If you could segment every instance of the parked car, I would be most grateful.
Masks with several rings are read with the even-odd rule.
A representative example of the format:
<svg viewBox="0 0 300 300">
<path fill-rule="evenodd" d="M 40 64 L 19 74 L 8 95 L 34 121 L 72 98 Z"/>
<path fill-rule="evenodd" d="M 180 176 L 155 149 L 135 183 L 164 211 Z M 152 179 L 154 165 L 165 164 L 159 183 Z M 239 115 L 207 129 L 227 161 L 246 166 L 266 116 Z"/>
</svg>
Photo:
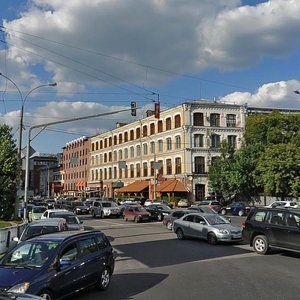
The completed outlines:
<svg viewBox="0 0 300 300">
<path fill-rule="evenodd" d="M 121 215 L 123 216 L 124 209 L 125 210 L 127 209 L 131 206 L 135 206 L 137 205 L 136 202 L 131 202 L 131 201 L 129 202 L 125 202 L 119 206 Z"/>
<path fill-rule="evenodd" d="M 47 207 L 43 206 L 33 206 L 29 212 L 28 214 L 28 218 L 29 222 L 30 222 L 41 219 L 41 218 L 43 214 L 47 209 Z"/>
<path fill-rule="evenodd" d="M 177 206 L 181 208 L 186 208 L 190 206 L 192 204 L 186 199 L 182 199 L 178 201 Z"/>
<path fill-rule="evenodd" d="M 46 210 L 45 213 L 48 217 L 44 217 L 47 219 L 48 218 L 63 218 L 67 221 L 68 229 L 71 230 L 84 230 L 84 226 L 82 225 L 83 221 L 79 220 L 77 216 L 74 213 L 64 209 L 54 209 L 56 210 L 52 210 L 47 214 L 46 214 L 47 212 Z"/>
<path fill-rule="evenodd" d="M 52 217 L 53 214 L 60 212 L 70 212 L 66 209 L 48 209 L 45 211 L 44 212 L 41 217 L 41 219 L 46 219 Z"/>
<path fill-rule="evenodd" d="M 158 221 L 162 221 L 164 216 L 170 214 L 172 210 L 171 209 L 170 207 L 165 205 L 159 204 L 152 204 L 145 207 L 147 211 L 151 214 L 151 218 L 156 220 Z"/>
<path fill-rule="evenodd" d="M 232 202 L 232 203 L 224 207 L 222 207 L 221 212 L 222 215 L 231 214 L 233 215 L 244 216 L 248 214 L 250 210 L 250 207 L 245 205 L 243 202 Z"/>
<path fill-rule="evenodd" d="M 182 216 L 193 212 L 192 210 L 182 209 L 175 209 L 177 210 L 173 210 L 170 214 L 164 216 L 163 220 L 163 224 L 170 230 L 172 230 L 173 226 L 173 222 L 178 219 L 182 217 Z"/>
<path fill-rule="evenodd" d="M 99 290 L 104 290 L 108 288 L 114 271 L 114 259 L 113 250 L 105 234 L 99 231 L 92 231 L 70 232 L 61 232 L 38 236 L 19 244 L 4 256 L 0 261 L 0 290 L 38 295 L 45 299 L 51 300 L 64 298 L 84 289 L 91 286 L 96 286 Z"/>
<path fill-rule="evenodd" d="M 35 236 L 45 234 L 56 232 L 64 231 L 68 230 L 67 221 L 63 218 L 53 218 L 49 219 L 44 219 L 38 220 L 28 224 L 23 231 L 20 236 L 20 238 L 16 237 L 12 237 L 15 242 L 21 242 L 29 239 Z"/>
<path fill-rule="evenodd" d="M 213 200 L 206 200 L 202 201 L 197 205 L 202 206 L 207 206 L 213 209 L 219 213 L 220 212 L 222 208 L 221 204 L 217 201 Z"/>
<path fill-rule="evenodd" d="M 90 208 L 83 203 L 85 202 L 79 201 L 73 201 L 72 203 L 71 201 L 70 207 L 71 205 L 71 210 L 76 214 L 78 215 L 89 214 L 90 209 L 88 209 Z"/>
<path fill-rule="evenodd" d="M 242 227 L 235 225 L 233 225 L 227 220 L 223 217 L 216 214 L 194 213 L 190 213 L 174 221 L 173 226 L 173 230 L 176 234 L 178 239 L 183 239 L 187 237 L 199 238 L 207 240 L 209 244 L 216 244 L 219 242 L 238 242 L 242 240 Z"/>
<path fill-rule="evenodd" d="M 195 211 L 202 213 L 207 213 L 218 214 L 218 212 L 209 206 L 201 205 L 193 205 L 187 209 L 192 212 Z M 231 218 L 227 216 L 222 216 L 224 217 L 230 222 L 231 222 Z"/>
<path fill-rule="evenodd" d="M 135 205 L 137 206 L 131 206 L 124 210 L 123 215 L 124 220 L 127 221 L 131 220 L 135 222 L 150 221 L 151 219 L 151 215 L 144 207 L 140 205 Z"/>
<path fill-rule="evenodd" d="M 270 208 L 279 207 L 285 207 L 298 208 L 300 207 L 299 203 L 298 203 L 295 201 L 275 201 L 270 204 L 271 205 L 265 206 Z"/>
<path fill-rule="evenodd" d="M 115 202 L 111 201 L 94 201 L 92 207 L 91 205 L 90 211 L 93 217 L 95 218 L 99 216 L 101 218 L 113 216 L 115 217 L 119 217 L 121 216 L 121 212 L 119 207 Z"/>
<path fill-rule="evenodd" d="M 251 210 L 243 225 L 243 237 L 254 249 L 259 254 L 267 254 L 270 248 L 277 248 L 287 250 L 300 252 L 300 209 L 288 208 L 278 208 L 255 208 Z"/>
<path fill-rule="evenodd" d="M 8 292 L 4 291 L 0 291 L 0 300 L 42 300 L 42 298 L 34 295 L 29 294 L 17 293 Z"/>
</svg>

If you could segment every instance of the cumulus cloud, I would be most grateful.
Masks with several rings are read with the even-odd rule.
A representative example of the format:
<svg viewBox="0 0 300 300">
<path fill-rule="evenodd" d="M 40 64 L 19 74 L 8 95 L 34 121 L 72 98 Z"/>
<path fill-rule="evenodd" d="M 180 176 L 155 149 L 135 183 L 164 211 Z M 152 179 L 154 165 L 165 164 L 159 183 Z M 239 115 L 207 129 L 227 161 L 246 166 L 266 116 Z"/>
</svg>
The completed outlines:
<svg viewBox="0 0 300 300">
<path fill-rule="evenodd" d="M 229 103 L 241 104 L 242 105 L 247 103 L 248 106 L 262 107 L 279 108 L 291 108 L 300 109 L 300 95 L 294 93 L 294 91 L 300 91 L 300 81 L 294 80 L 290 80 L 288 81 L 283 81 L 265 84 L 260 87 L 256 92 L 252 94 L 248 92 L 238 92 L 232 93 L 223 97 L 219 99 L 220 102 Z"/>
</svg>

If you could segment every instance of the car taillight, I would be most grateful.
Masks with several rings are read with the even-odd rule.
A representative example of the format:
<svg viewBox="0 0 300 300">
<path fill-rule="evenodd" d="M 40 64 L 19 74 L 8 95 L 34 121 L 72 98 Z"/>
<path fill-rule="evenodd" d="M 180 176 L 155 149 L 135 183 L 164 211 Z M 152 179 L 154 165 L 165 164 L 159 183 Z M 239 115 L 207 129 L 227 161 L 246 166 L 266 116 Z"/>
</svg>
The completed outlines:
<svg viewBox="0 0 300 300">
<path fill-rule="evenodd" d="M 246 220 L 244 220 L 241 225 L 242 225 L 243 228 L 245 228 L 246 224 Z"/>
</svg>

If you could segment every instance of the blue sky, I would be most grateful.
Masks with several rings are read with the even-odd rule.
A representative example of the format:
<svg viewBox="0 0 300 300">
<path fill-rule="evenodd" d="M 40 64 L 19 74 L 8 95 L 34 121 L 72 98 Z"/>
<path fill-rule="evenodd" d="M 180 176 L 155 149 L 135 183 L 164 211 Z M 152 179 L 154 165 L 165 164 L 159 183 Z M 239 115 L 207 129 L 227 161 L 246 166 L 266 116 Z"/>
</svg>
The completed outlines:
<svg viewBox="0 0 300 300">
<path fill-rule="evenodd" d="M 18 87 L 24 98 L 33 88 L 56 81 L 58 87 L 42 87 L 30 93 L 26 99 L 24 120 L 25 128 L 23 139 L 25 143 L 28 129 L 32 125 L 129 108 L 131 101 L 136 101 L 140 108 L 136 118 L 143 118 L 147 109 L 152 109 L 158 93 L 162 107 L 175 106 L 187 100 L 202 99 L 264 107 L 291 108 L 300 109 L 300 96 L 292 92 L 300 89 L 299 75 L 300 71 L 300 0 L 251 1 L 225 0 L 169 0 L 74 0 L 70 1 L 58 0 L 0 0 L 1 7 L 0 14 L 2 30 L 0 34 L 0 72 L 11 79 Z M 65 143 L 84 135 L 89 136 L 114 128 L 116 122 L 129 122 L 134 120 L 128 112 L 92 120 L 59 125 L 44 130 L 31 143 L 37 151 L 45 153 L 60 152 Z M 20 116 L 21 99 L 15 86 L 0 75 L 0 122 L 11 125 L 17 141 Z"/>
</svg>

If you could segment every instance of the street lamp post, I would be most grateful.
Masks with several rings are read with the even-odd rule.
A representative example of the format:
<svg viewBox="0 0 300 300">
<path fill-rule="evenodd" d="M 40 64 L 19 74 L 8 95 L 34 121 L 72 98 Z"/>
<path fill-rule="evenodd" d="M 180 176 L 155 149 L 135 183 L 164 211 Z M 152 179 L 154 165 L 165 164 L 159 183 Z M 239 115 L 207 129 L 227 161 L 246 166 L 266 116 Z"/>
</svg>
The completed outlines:
<svg viewBox="0 0 300 300">
<path fill-rule="evenodd" d="M 24 98 L 23 99 L 23 95 L 18 86 L 12 79 L 0 72 L 0 75 L 12 83 L 18 91 L 19 94 L 21 99 L 21 106 L 20 117 L 19 130 L 18 151 L 18 157 L 19 161 L 17 173 L 17 190 L 21 192 L 22 172 L 22 158 L 21 154 L 22 146 L 22 138 L 23 126 L 24 110 L 24 106 L 27 99 L 30 94 L 34 91 L 40 88 L 45 87 L 53 87 L 57 85 L 57 83 L 43 84 L 33 88 L 26 94 Z M 18 214 L 19 203 L 18 194 L 15 200 L 15 216 L 19 215 Z"/>
</svg>

